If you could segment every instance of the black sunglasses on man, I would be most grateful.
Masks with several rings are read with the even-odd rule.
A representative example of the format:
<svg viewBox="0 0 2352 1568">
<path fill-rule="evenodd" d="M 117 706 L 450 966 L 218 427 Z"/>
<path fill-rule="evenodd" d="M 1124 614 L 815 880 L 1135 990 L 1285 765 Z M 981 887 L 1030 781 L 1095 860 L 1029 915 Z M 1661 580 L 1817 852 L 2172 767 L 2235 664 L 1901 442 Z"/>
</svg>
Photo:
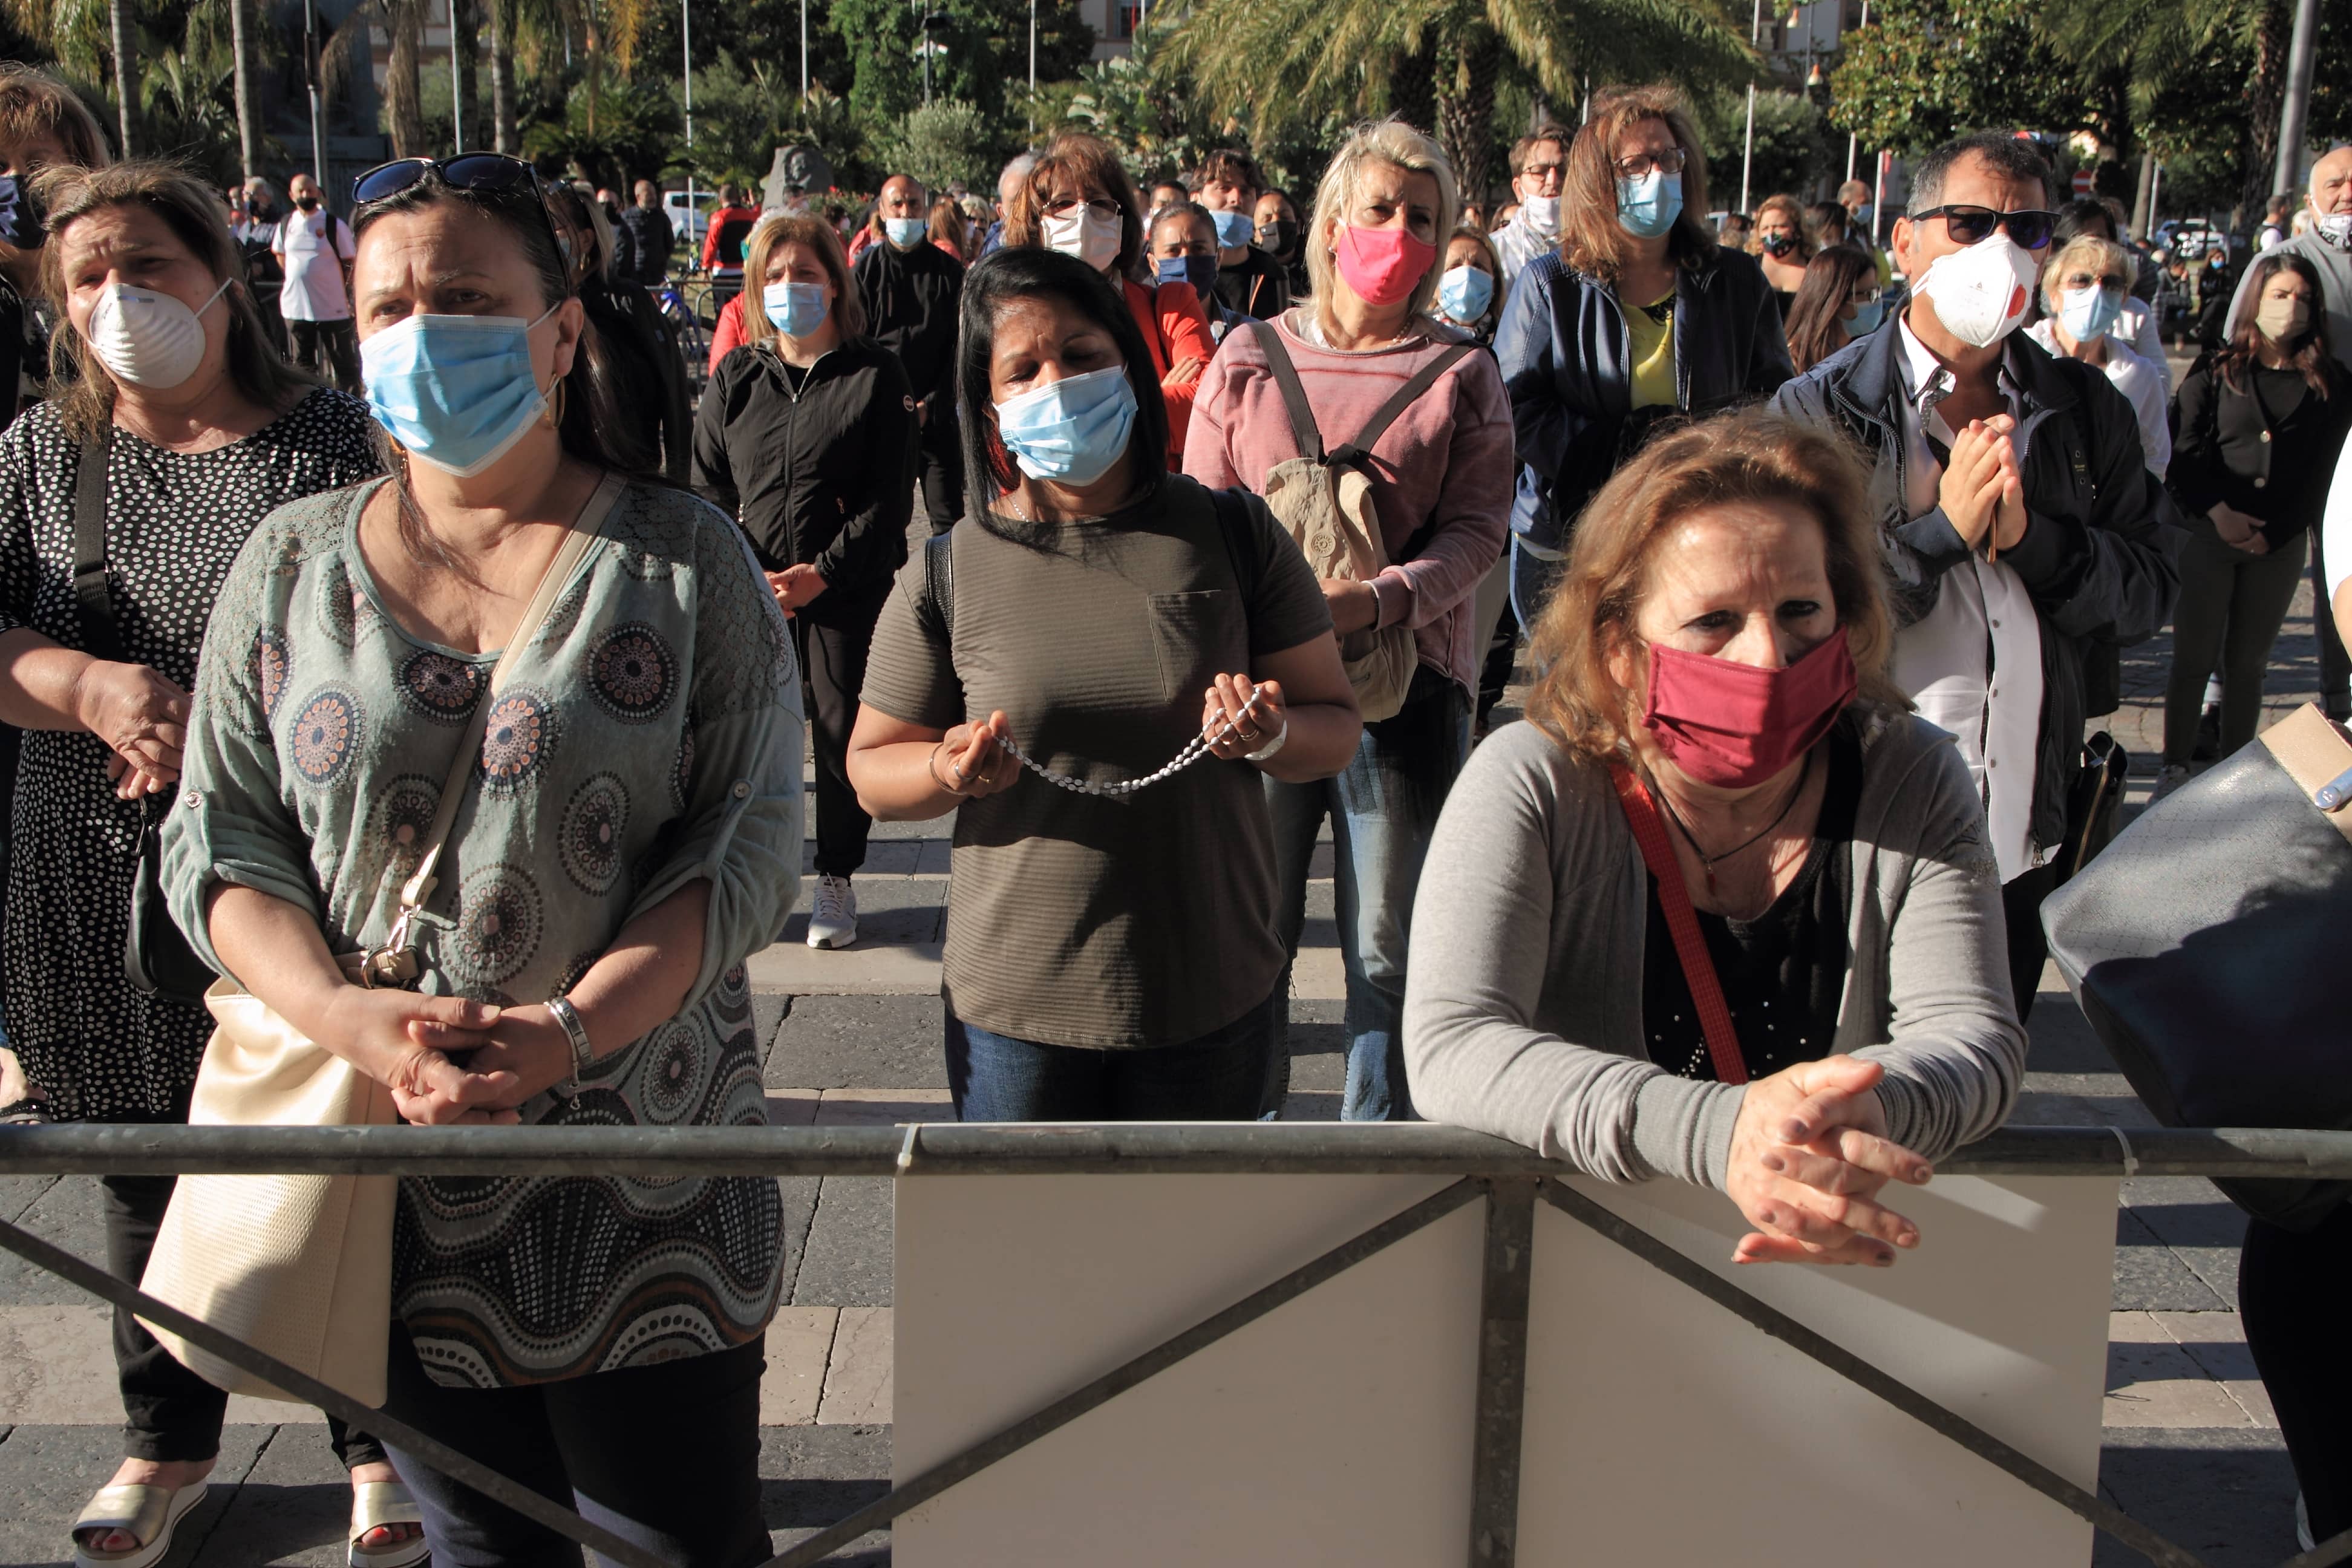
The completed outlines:
<svg viewBox="0 0 2352 1568">
<path fill-rule="evenodd" d="M 2058 216 L 2053 211 L 2030 209 L 2004 213 L 1977 205 L 1949 204 L 1910 215 L 1915 223 L 1939 216 L 1946 220 L 1948 234 L 1958 245 L 1972 246 L 1990 237 L 1997 227 L 2005 227 L 2012 240 L 2026 250 L 2040 250 L 2050 243 Z"/>
</svg>

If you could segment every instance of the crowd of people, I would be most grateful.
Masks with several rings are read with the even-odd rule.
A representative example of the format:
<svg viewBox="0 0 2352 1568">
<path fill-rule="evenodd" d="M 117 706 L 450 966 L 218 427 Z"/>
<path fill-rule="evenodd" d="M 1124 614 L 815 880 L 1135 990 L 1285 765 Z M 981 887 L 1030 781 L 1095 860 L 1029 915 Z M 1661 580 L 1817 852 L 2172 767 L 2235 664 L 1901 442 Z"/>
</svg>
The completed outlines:
<svg viewBox="0 0 2352 1568">
<path fill-rule="evenodd" d="M 1104 141 L 1066 131 L 1005 167 L 992 204 L 894 173 L 868 211 L 721 192 L 697 254 L 724 292 L 699 399 L 655 300 L 678 239 L 650 182 L 619 201 L 492 153 L 394 160 L 358 177 L 341 217 L 306 175 L 221 195 L 166 163 L 119 162 L 69 89 L 0 66 L 0 730 L 13 744 L 0 1118 L 183 1121 L 211 1026 L 203 1005 L 121 972 L 142 853 L 194 956 L 389 1092 L 410 1123 L 735 1125 L 764 1119 L 744 959 L 776 939 L 801 890 L 803 739 L 814 759 L 813 947 L 848 947 L 873 819 L 952 821 L 940 1050 L 961 1120 L 1252 1120 L 1280 1115 L 1312 856 L 1329 826 L 1349 1121 L 1426 1117 L 1497 1133 L 1609 1180 L 1678 1179 L 1727 1193 L 1748 1222 L 1740 1260 L 1889 1265 L 1922 1238 L 1895 1197 L 2015 1104 L 2087 723 L 2117 706 L 2118 649 L 2174 626 L 2161 787 L 2190 776 L 2208 706 L 2224 752 L 2252 738 L 2268 658 L 2309 551 L 2323 625 L 2352 621 L 2352 147 L 2323 155 L 2177 390 L 2163 358 L 2167 310 L 2112 210 L 2057 194 L 2030 142 L 1973 134 L 1918 159 L 1902 216 L 1882 222 L 1862 186 L 1710 225 L 1706 147 L 1671 89 L 1611 89 L 1577 130 L 1540 124 L 1511 150 L 1507 201 L 1465 190 L 1434 141 L 1394 119 L 1357 127 L 1296 199 L 1238 148 L 1144 187 Z M 772 1183 L 556 1177 L 399 1184 L 387 1410 L 694 1564 L 759 1562 L 757 1384 L 785 1237 Z M 71 1530 L 79 1564 L 160 1560 L 216 1457 L 225 1400 L 124 1314 L 115 1325 L 128 1457 Z M 547 1561 L 556 1539 L 421 1462 L 336 1426 L 354 1484 L 351 1561 L 371 1568 Z M 109 1268 L 139 1279 L 174 1184 L 106 1178 Z M 2352 1526 L 2338 1438 L 2301 1417 L 2285 1430 L 2318 1535 Z M 2343 1389 L 2352 1368 L 2331 1340 L 2262 1330 L 2247 1316 L 2264 1375 Z M 2335 1277 L 2326 1243 L 2279 1232 L 2249 1293 Z M 413 985 L 352 984 L 343 957 L 399 952 Z M 1487 731 L 1526 637 L 1527 721 Z M 2339 644 L 2322 675 L 2332 714 L 2352 699 Z"/>
</svg>

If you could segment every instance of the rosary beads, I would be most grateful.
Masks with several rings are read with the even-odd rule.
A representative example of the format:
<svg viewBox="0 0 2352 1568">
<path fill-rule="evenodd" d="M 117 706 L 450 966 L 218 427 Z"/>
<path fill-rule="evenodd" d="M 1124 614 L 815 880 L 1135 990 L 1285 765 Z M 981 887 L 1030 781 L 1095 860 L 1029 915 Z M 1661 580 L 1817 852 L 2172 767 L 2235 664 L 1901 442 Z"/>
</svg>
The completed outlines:
<svg viewBox="0 0 2352 1568">
<path fill-rule="evenodd" d="M 1214 725 L 1206 726 L 1166 765 L 1143 778 L 1107 783 L 1080 779 L 1051 772 L 1007 738 L 999 742 L 1014 759 L 1044 780 L 1071 793 L 1109 797 L 1125 796 L 1168 779 L 1211 753 L 1211 747 L 1238 733 L 1240 723 L 1258 708 L 1259 698 L 1255 692 L 1236 716 L 1213 734 Z"/>
</svg>

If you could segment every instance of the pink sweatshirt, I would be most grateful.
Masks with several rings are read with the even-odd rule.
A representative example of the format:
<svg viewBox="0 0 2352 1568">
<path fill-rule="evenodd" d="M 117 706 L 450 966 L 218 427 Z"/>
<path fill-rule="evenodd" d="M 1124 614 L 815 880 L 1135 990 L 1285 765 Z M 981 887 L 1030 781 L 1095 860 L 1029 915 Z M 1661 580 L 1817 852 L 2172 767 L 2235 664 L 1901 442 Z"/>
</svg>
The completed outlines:
<svg viewBox="0 0 2352 1568">
<path fill-rule="evenodd" d="M 1483 351 L 1473 351 L 1399 416 L 1374 446 L 1370 465 L 1372 500 L 1391 559 L 1433 519 L 1438 526 L 1415 557 L 1385 569 L 1373 584 L 1380 627 L 1403 624 L 1414 629 L 1420 658 L 1473 693 L 1490 628 L 1473 626 L 1474 590 L 1503 553 L 1516 474 L 1510 412 L 1495 361 Z M 1243 487 L 1262 493 L 1267 473 L 1279 463 L 1301 456 L 1257 335 L 1263 325 L 1231 330 L 1199 384 L 1184 450 L 1183 472 L 1210 488 Z M 1398 387 L 1454 340 L 1423 334 L 1392 348 L 1347 353 L 1314 345 L 1292 329 L 1308 306 L 1300 306 L 1275 324 L 1305 388 L 1327 451 L 1350 442 Z"/>
</svg>

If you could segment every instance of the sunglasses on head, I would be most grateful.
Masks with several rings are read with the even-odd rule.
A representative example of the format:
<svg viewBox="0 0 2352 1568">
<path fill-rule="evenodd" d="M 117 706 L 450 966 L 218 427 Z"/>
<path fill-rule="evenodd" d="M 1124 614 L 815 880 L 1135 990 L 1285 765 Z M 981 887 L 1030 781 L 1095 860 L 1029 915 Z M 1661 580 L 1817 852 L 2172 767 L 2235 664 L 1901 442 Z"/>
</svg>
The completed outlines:
<svg viewBox="0 0 2352 1568">
<path fill-rule="evenodd" d="M 568 270 L 572 261 L 572 248 L 554 222 L 541 178 L 529 163 L 496 153 L 465 153 L 440 161 L 419 157 L 395 160 L 374 167 L 353 179 L 352 193 L 355 206 L 387 201 L 432 176 L 451 189 L 463 192 L 502 192 L 526 187 L 533 194 L 548 234 Z"/>
<path fill-rule="evenodd" d="M 1916 223 L 1942 216 L 1952 238 L 1960 245 L 1974 245 L 1990 237 L 1996 228 L 2006 228 L 2011 239 L 2027 250 L 2038 250 L 2047 246 L 2053 235 L 2058 215 L 2047 210 L 2022 210 L 2005 213 L 1977 205 L 1940 205 L 1911 216 Z"/>
</svg>

